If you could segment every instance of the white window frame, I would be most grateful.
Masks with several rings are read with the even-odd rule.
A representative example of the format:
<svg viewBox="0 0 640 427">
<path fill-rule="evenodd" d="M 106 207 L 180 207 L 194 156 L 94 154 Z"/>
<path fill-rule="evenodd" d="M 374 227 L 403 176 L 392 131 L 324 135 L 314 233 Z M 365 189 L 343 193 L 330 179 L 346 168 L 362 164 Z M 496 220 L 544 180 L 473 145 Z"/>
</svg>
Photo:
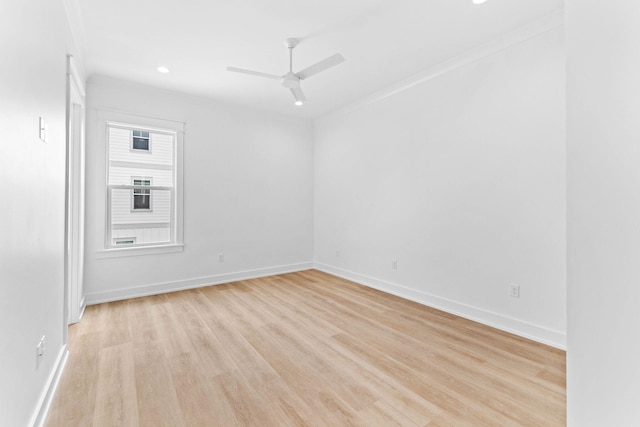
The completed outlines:
<svg viewBox="0 0 640 427">
<path fill-rule="evenodd" d="M 96 114 L 98 121 L 98 137 L 102 139 L 104 150 L 104 189 L 105 197 L 101 199 L 104 201 L 102 222 L 105 226 L 105 239 L 102 247 L 96 250 L 97 258 L 103 258 L 144 255 L 177 252 L 184 251 L 183 230 L 184 223 L 183 214 L 183 203 L 184 199 L 183 184 L 184 122 L 175 121 L 126 113 L 111 110 L 97 109 Z M 109 185 L 108 181 L 109 163 L 109 140 L 108 131 L 111 126 L 162 133 L 171 133 L 175 135 L 174 144 L 174 166 L 175 170 L 173 187 L 163 187 L 151 186 L 149 190 L 167 190 L 175 192 L 171 218 L 172 228 L 172 237 L 170 243 L 124 246 L 116 247 L 112 240 L 112 235 L 109 202 L 111 188 L 128 188 L 132 190 L 132 186 Z M 146 150 L 134 150 L 138 152 L 146 152 Z M 150 212 L 145 210 L 135 210 L 142 212 Z M 150 134 L 150 145 L 152 138 Z"/>
</svg>

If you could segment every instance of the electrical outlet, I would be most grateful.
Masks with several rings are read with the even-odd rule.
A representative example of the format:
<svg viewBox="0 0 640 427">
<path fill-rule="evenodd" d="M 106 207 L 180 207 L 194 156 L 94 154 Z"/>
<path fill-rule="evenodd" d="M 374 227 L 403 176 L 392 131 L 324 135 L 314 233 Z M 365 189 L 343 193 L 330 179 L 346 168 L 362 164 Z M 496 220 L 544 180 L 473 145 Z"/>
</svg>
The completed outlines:
<svg viewBox="0 0 640 427">
<path fill-rule="evenodd" d="M 509 296 L 513 298 L 520 298 L 520 286 L 515 284 L 511 284 L 509 287 Z"/>
<path fill-rule="evenodd" d="M 39 342 L 36 347 L 36 369 L 39 368 L 42 359 L 43 359 L 45 352 L 46 347 L 45 346 L 45 336 L 42 336 L 41 340 Z"/>
<path fill-rule="evenodd" d="M 397 270 L 398 268 L 398 260 L 392 260 L 392 268 L 393 270 Z"/>
<path fill-rule="evenodd" d="M 336 250 L 335 255 L 335 256 L 339 258 L 340 256 L 340 250 Z"/>
<path fill-rule="evenodd" d="M 219 262 L 224 262 L 225 258 L 225 257 L 224 253 L 220 253 L 219 256 Z"/>
</svg>

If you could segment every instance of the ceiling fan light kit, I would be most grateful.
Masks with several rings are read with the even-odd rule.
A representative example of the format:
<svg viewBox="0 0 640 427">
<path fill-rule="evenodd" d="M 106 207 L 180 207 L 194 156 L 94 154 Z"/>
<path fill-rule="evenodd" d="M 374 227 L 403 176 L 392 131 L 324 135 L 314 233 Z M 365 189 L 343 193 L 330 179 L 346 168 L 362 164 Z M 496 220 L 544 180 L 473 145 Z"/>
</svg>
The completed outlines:
<svg viewBox="0 0 640 427">
<path fill-rule="evenodd" d="M 284 41 L 285 47 L 289 48 L 289 71 L 285 74 L 281 76 L 228 66 L 227 69 L 229 71 L 247 74 L 267 78 L 280 80 L 282 86 L 290 90 L 295 100 L 295 105 L 300 106 L 304 104 L 306 98 L 301 88 L 301 81 L 341 63 L 345 60 L 341 54 L 337 53 L 306 68 L 296 73 L 293 72 L 293 49 L 298 45 L 300 41 L 294 38 L 288 38 Z"/>
</svg>

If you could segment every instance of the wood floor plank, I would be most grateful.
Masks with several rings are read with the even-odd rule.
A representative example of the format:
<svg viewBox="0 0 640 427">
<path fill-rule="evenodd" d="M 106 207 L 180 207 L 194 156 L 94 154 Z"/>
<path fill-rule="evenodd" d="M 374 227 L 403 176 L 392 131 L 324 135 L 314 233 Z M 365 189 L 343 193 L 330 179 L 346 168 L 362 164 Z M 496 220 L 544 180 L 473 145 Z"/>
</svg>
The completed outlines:
<svg viewBox="0 0 640 427">
<path fill-rule="evenodd" d="M 562 351 L 314 270 L 299 272 L 87 307 L 83 320 L 70 328 L 70 357 L 51 410 L 47 426 L 369 426 L 565 426 L 566 362 Z"/>
<path fill-rule="evenodd" d="M 130 301 L 128 308 L 131 321 L 130 327 L 134 356 L 136 393 L 139 415 L 139 425 L 144 426 L 152 426 L 181 427 L 185 425 L 167 359 L 164 353 L 154 318 L 150 313 L 155 307 L 150 298 L 140 298 Z"/>
<path fill-rule="evenodd" d="M 155 426 L 178 427 L 185 426 L 183 414 L 180 407 L 175 385 L 167 362 L 146 363 L 141 352 L 136 351 L 135 358 L 135 366 L 136 398 L 138 403 L 139 417 L 139 425 L 144 426 Z"/>
<path fill-rule="evenodd" d="M 232 408 L 231 404 L 220 390 L 219 383 L 203 375 L 203 367 L 197 354 L 189 353 L 182 353 L 171 358 L 169 364 L 181 412 L 184 416 L 184 424 L 190 426 L 203 426 L 218 425 L 233 426 L 240 425 Z"/>
<path fill-rule="evenodd" d="M 99 370 L 97 378 L 97 388 L 93 421 L 94 426 L 139 426 L 138 411 L 138 405 L 136 393 L 135 377 L 133 352 L 131 343 L 124 343 L 103 348 L 100 352 L 99 361 Z"/>
<path fill-rule="evenodd" d="M 411 427 L 418 427 L 419 425 L 414 422 L 397 408 L 383 400 L 379 400 L 363 409 L 358 412 L 358 424 L 365 426 L 388 426 Z"/>
<path fill-rule="evenodd" d="M 91 425 L 93 421 L 96 397 L 96 390 L 99 362 L 99 352 L 94 350 L 101 348 L 103 332 L 76 334 L 79 324 L 70 326 L 70 336 L 74 339 L 70 342 L 69 355 L 65 372 L 61 379 L 59 387 L 62 391 L 57 393 L 56 400 L 57 404 L 53 405 L 49 417 L 49 423 L 53 425 L 75 427 Z"/>
<path fill-rule="evenodd" d="M 527 399 L 522 398 L 515 401 L 526 401 L 529 408 L 521 408 L 520 404 L 510 403 L 514 395 L 524 396 L 517 387 L 517 383 L 511 375 L 508 382 L 503 381 L 499 375 L 488 376 L 476 375 L 476 380 L 472 381 L 458 392 L 476 394 L 481 401 L 484 395 L 492 396 L 497 394 L 502 396 L 502 399 L 486 399 L 485 403 L 489 406 L 493 407 L 496 411 L 516 420 L 525 422 L 526 414 L 544 411 L 546 418 L 557 417 L 561 419 L 564 415 L 564 411 L 552 411 L 545 403 L 547 399 L 538 400 L 535 393 L 526 395 Z M 379 346 L 389 352 L 401 347 L 401 343 L 395 342 L 394 331 L 387 327 L 381 319 L 381 314 L 364 305 L 357 304 L 347 307 L 341 298 L 337 298 L 337 307 L 341 307 L 343 317 L 352 319 L 342 328 L 353 336 L 357 336 L 359 340 L 366 340 L 368 335 L 370 344 L 375 348 L 378 341 L 384 340 Z M 445 382 L 447 376 L 446 369 L 457 357 L 449 351 L 443 357 L 430 351 L 430 346 L 423 346 L 418 342 L 412 342 L 410 349 L 418 352 L 419 356 L 426 361 L 430 359 L 436 359 L 437 363 L 430 368 L 431 377 L 437 376 L 441 381 Z M 370 329 L 360 327 L 353 312 L 358 312 L 366 317 L 375 319 L 375 333 L 367 335 Z M 412 331 L 401 331 L 403 339 L 412 339 Z M 410 354 L 403 352 L 398 352 L 395 359 L 407 359 Z M 465 368 L 459 373 L 469 372 L 469 361 L 466 361 L 460 365 Z M 416 356 L 413 360 L 405 364 L 413 367 L 420 359 Z M 493 382 L 493 387 L 488 387 L 487 380 Z M 524 340 L 517 337 L 518 345 Z M 535 415 L 531 415 L 534 419 L 528 422 L 535 423 Z M 480 369 L 475 371 L 481 373 L 486 370 Z M 330 289 L 322 293 L 332 292 Z"/>
</svg>

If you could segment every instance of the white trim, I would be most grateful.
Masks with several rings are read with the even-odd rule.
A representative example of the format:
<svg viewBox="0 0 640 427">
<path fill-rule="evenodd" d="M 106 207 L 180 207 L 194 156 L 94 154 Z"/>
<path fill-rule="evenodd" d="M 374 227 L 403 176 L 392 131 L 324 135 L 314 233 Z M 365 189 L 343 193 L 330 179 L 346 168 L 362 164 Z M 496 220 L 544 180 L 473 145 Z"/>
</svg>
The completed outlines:
<svg viewBox="0 0 640 427">
<path fill-rule="evenodd" d="M 409 288 L 382 280 L 363 275 L 326 264 L 315 262 L 314 268 L 321 271 L 397 296 L 452 314 L 498 329 L 564 350 L 566 350 L 566 333 L 550 329 L 514 318 L 448 299 L 429 294 L 425 292 Z"/>
<path fill-rule="evenodd" d="M 96 252 L 96 259 L 112 258 L 134 256 L 149 255 L 165 253 L 169 253 L 184 252 L 184 244 L 172 244 L 168 245 L 162 244 L 155 245 L 132 247 L 119 247 L 110 249 L 106 249 Z"/>
<path fill-rule="evenodd" d="M 71 35 L 72 42 L 75 47 L 75 52 L 79 58 L 78 65 L 77 63 L 78 73 L 82 78 L 83 82 L 86 75 L 83 59 L 86 58 L 87 50 L 86 40 L 87 40 L 79 0 L 63 0 L 65 12 Z M 83 97 L 84 95 L 84 84 L 83 86 Z"/>
<path fill-rule="evenodd" d="M 62 374 L 66 366 L 69 354 L 66 343 L 61 349 L 56 360 L 56 362 L 50 374 L 45 387 L 39 399 L 36 407 L 28 424 L 28 426 L 35 427 L 42 427 L 44 424 L 49 413 L 53 399 L 57 390 Z"/>
<path fill-rule="evenodd" d="M 144 187 L 143 189 L 159 190 L 166 191 L 170 191 L 174 189 L 174 187 L 161 186 L 157 186 L 149 185 L 151 186 L 146 186 L 131 184 L 132 185 L 126 184 L 114 184 L 109 186 L 113 189 L 121 189 L 130 190 L 134 189 L 138 187 Z M 150 177 L 134 176 L 135 179 L 149 180 Z"/>
<path fill-rule="evenodd" d="M 69 55 L 70 60 L 69 63 L 69 72 L 71 79 L 72 84 L 75 85 L 76 88 L 83 100 L 86 98 L 86 94 L 83 76 L 79 70 L 77 62 L 72 55 Z"/>
<path fill-rule="evenodd" d="M 151 133 L 174 136 L 183 129 L 180 128 L 152 127 L 144 125 L 139 125 L 134 123 L 126 122 L 111 121 L 107 121 L 107 126 L 109 127 L 121 129 L 133 132 L 134 130 L 141 131 L 145 131 Z M 167 122 L 182 124 L 184 125 L 184 123 L 175 121 L 167 120 Z M 148 117 L 144 116 L 139 116 L 133 115 L 131 116 L 141 117 L 148 121 Z M 148 150 L 139 150 L 142 151 L 150 151 Z M 161 119 L 154 119 L 155 120 L 163 120 Z M 131 133 L 132 138 L 134 133 Z"/>
<path fill-rule="evenodd" d="M 95 110 L 100 113 L 104 113 L 110 117 L 117 117 L 114 119 L 105 119 L 108 121 L 112 121 L 115 125 L 120 124 L 124 124 L 125 126 L 129 126 L 130 117 L 137 117 L 142 119 L 147 122 L 151 122 L 155 123 L 151 127 L 139 125 L 135 125 L 141 129 L 149 129 L 162 132 L 164 130 L 170 129 L 171 131 L 180 132 L 184 132 L 184 125 L 187 124 L 183 121 L 134 113 L 105 107 L 96 107 Z M 167 123 L 171 123 L 173 125 L 167 127 Z"/>
<path fill-rule="evenodd" d="M 527 41 L 564 25 L 564 9 L 559 9 L 529 24 L 502 35 L 491 41 L 475 47 L 459 55 L 438 64 L 399 82 L 345 106 L 321 116 L 319 118 L 330 117 L 349 113 L 389 97 L 459 68 L 500 52 L 513 46 Z"/>
<path fill-rule="evenodd" d="M 173 162 L 175 165 L 175 169 L 173 185 L 175 190 L 174 200 L 174 204 L 172 212 L 171 222 L 175 228 L 173 237 L 176 244 L 184 244 L 184 163 L 185 159 L 184 152 L 186 123 L 182 123 L 182 132 L 177 132 L 174 143 L 174 154 Z"/>
<path fill-rule="evenodd" d="M 78 321 L 79 323 L 82 319 L 86 308 L 86 299 L 84 296 L 81 301 L 80 315 L 79 316 Z"/>
<path fill-rule="evenodd" d="M 280 266 L 257 269 L 189 279 L 147 285 L 110 291 L 90 293 L 86 295 L 87 306 L 89 305 L 140 297 L 165 293 L 233 282 L 301 271 L 308 270 L 313 268 L 313 262 L 300 263 Z"/>
<path fill-rule="evenodd" d="M 113 110 L 105 108 L 96 108 L 98 140 L 104 144 L 105 156 L 105 169 L 104 169 L 106 196 L 103 201 L 105 231 L 103 245 L 97 252 L 97 258 L 103 258 L 136 255 L 147 255 L 156 253 L 183 252 L 184 219 L 183 170 L 185 134 L 185 122 L 158 118 Z M 170 244 L 163 243 L 156 245 L 150 244 L 144 247 L 126 248 L 114 248 L 111 243 L 111 212 L 109 204 L 111 189 L 118 186 L 110 186 L 108 182 L 110 165 L 109 152 L 109 131 L 111 127 L 130 129 L 147 130 L 151 132 L 172 135 L 174 139 L 173 163 L 174 167 L 172 194 L 171 224 L 173 224 Z M 116 250 L 120 254 L 115 254 Z"/>
<path fill-rule="evenodd" d="M 76 62 L 73 56 L 67 55 L 67 84 L 66 127 L 66 139 L 67 161 L 65 177 L 65 273 L 65 334 L 64 339 L 66 343 L 66 324 L 78 322 L 83 289 L 85 218 L 85 190 L 86 144 L 85 135 L 86 117 L 84 84 L 76 66 Z"/>
</svg>

